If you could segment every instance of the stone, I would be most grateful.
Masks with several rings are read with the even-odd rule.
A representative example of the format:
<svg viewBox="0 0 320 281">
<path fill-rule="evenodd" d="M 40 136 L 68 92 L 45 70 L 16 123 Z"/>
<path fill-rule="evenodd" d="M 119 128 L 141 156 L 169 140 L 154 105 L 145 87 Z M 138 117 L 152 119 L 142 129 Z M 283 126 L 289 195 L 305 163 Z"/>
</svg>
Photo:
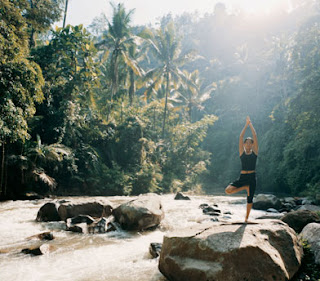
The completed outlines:
<svg viewBox="0 0 320 281">
<path fill-rule="evenodd" d="M 258 194 L 255 198 L 253 204 L 253 208 L 255 209 L 262 210 L 266 210 L 270 208 L 273 208 L 277 210 L 280 209 L 282 204 L 281 203 L 280 199 L 278 199 L 275 195 L 269 194 Z"/>
<path fill-rule="evenodd" d="M 123 204 L 113 210 L 113 214 L 115 218 L 115 221 L 119 223 L 122 228 L 126 230 L 145 230 L 156 227 L 159 225 L 164 216 L 164 214 L 161 203 L 161 198 L 159 195 L 151 193 L 152 194 L 148 194 L 140 195 L 138 198 Z"/>
<path fill-rule="evenodd" d="M 320 265 L 320 224 L 318 223 L 310 223 L 305 226 L 300 234 L 300 237 L 303 239 L 307 240 L 308 244 L 310 244 L 312 252 L 314 253 L 315 263 L 319 265 Z"/>
<path fill-rule="evenodd" d="M 200 205 L 199 206 L 200 209 L 203 209 L 210 206 L 206 203 L 204 203 Z"/>
<path fill-rule="evenodd" d="M 75 224 L 82 223 L 91 224 L 95 221 L 91 216 L 85 215 L 78 215 L 78 216 L 71 218 L 70 221 L 71 224 Z"/>
<path fill-rule="evenodd" d="M 117 231 L 119 227 L 118 227 L 116 222 L 109 222 L 107 223 L 106 232 Z"/>
<path fill-rule="evenodd" d="M 307 198 L 306 198 L 304 199 L 303 199 L 301 204 L 304 205 L 313 205 L 313 201 Z"/>
<path fill-rule="evenodd" d="M 84 227 L 82 227 L 78 225 L 72 225 L 68 227 L 67 227 L 66 231 L 69 231 L 79 233 L 83 233 L 88 232 L 82 228 Z"/>
<path fill-rule="evenodd" d="M 55 203 L 51 202 L 44 204 L 39 210 L 37 214 L 36 221 L 41 222 L 56 221 L 60 221 L 61 219 L 61 218 L 57 210 L 57 207 Z"/>
<path fill-rule="evenodd" d="M 204 281 L 208 280 L 221 281 L 235 281 L 242 280 L 253 281 L 262 280 L 266 281 L 283 280 L 291 279 L 298 270 L 300 266 L 303 253 L 303 247 L 299 244 L 297 235 L 293 230 L 280 220 L 264 220 L 258 223 L 242 224 L 244 223 L 209 223 L 206 225 L 199 225 L 164 235 L 162 248 L 159 261 L 159 269 L 166 278 L 171 281 Z"/>
<path fill-rule="evenodd" d="M 269 208 L 268 207 L 267 212 L 272 213 L 279 213 L 279 211 L 273 208 Z"/>
<path fill-rule="evenodd" d="M 162 243 L 150 243 L 149 250 L 149 252 L 153 258 L 157 258 L 160 254 L 162 246 Z"/>
<path fill-rule="evenodd" d="M 21 252 L 25 254 L 29 254 L 34 256 L 43 255 L 42 250 L 41 252 L 40 247 L 35 247 L 37 248 L 26 248 L 21 251 Z"/>
<path fill-rule="evenodd" d="M 107 220 L 104 218 L 102 218 L 94 222 L 88 226 L 88 233 L 94 234 L 97 233 L 104 233 L 106 232 L 106 228 Z"/>
<path fill-rule="evenodd" d="M 282 213 L 267 213 L 264 215 L 260 216 L 256 218 L 257 220 L 262 219 L 280 219 L 286 214 Z"/>
<path fill-rule="evenodd" d="M 84 216 L 90 216 L 98 218 L 103 217 L 109 217 L 112 213 L 112 207 L 109 202 L 103 201 L 105 202 L 76 202 L 72 203 L 69 201 L 61 200 L 58 202 L 50 202 L 43 205 L 38 212 L 37 216 L 36 221 L 42 222 L 53 221 L 67 221 L 68 218 L 72 218 L 83 215 Z"/>
<path fill-rule="evenodd" d="M 315 212 L 320 212 L 320 206 L 315 205 L 311 205 L 308 204 L 300 206 L 297 210 L 307 210 Z"/>
<path fill-rule="evenodd" d="M 177 192 L 176 196 L 175 196 L 174 200 L 190 200 L 190 198 L 189 197 L 184 195 L 180 192 Z"/>
<path fill-rule="evenodd" d="M 110 216 L 112 212 L 112 208 L 110 204 L 103 205 L 102 203 L 96 202 L 84 202 L 86 203 L 65 204 L 61 204 L 58 208 L 58 212 L 62 220 L 66 221 L 68 217 L 69 218 L 75 217 L 81 215 L 86 215 L 98 218 L 105 216 L 106 217 Z"/>
<path fill-rule="evenodd" d="M 315 222 L 320 222 L 320 216 L 315 213 L 311 211 L 305 210 L 297 210 L 299 211 L 294 211 L 286 214 L 281 220 L 286 223 L 298 233 L 300 233 L 305 226 L 310 223 Z"/>
<path fill-rule="evenodd" d="M 44 240 L 53 240 L 54 238 L 53 234 L 50 232 L 45 232 L 38 234 L 28 237 L 27 240 L 35 239 Z"/>
<path fill-rule="evenodd" d="M 205 214 L 214 213 L 212 212 L 217 213 L 221 213 L 221 210 L 211 207 L 207 207 L 203 209 L 203 213 Z"/>
<path fill-rule="evenodd" d="M 289 212 L 293 210 L 297 207 L 296 204 L 293 204 L 285 202 L 286 203 L 282 203 L 282 205 L 280 209 L 279 208 L 279 212 L 283 212 L 284 211 Z"/>
</svg>

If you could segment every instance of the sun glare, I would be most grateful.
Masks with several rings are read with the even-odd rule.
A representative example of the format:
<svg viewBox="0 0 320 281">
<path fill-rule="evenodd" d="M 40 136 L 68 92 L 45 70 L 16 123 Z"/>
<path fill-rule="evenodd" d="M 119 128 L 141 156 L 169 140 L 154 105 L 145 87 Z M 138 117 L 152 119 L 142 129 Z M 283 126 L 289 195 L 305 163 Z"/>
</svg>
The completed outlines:
<svg viewBox="0 0 320 281">
<path fill-rule="evenodd" d="M 241 0 L 236 2 L 237 3 L 233 5 L 233 8 L 238 9 L 250 14 L 268 14 L 281 11 L 288 11 L 290 7 L 290 1 L 288 0 Z"/>
</svg>

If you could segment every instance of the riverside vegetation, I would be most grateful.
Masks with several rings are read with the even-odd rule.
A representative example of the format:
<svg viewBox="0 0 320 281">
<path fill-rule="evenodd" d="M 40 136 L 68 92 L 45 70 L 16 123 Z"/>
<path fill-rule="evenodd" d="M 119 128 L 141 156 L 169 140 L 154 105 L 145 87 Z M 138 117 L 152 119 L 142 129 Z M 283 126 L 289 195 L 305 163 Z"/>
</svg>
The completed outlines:
<svg viewBox="0 0 320 281">
<path fill-rule="evenodd" d="M 319 188 L 320 149 L 319 72 L 319 3 L 315 1 L 298 1 L 293 4 L 292 11 L 275 14 L 272 19 L 265 16 L 259 19 L 243 14 L 228 14 L 224 5 L 220 3 L 210 12 L 201 17 L 196 13 L 188 13 L 175 17 L 168 15 L 161 18 L 157 26 L 132 26 L 131 21 L 134 11 L 126 9 L 123 4 L 112 4 L 113 14 L 109 20 L 103 15 L 95 19 L 87 29 L 81 25 L 50 29 L 54 22 L 67 15 L 64 1 L 42 1 L 1 0 L 0 5 L 0 184 L 1 198 L 20 198 L 24 192 L 33 191 L 44 194 L 53 193 L 63 195 L 132 195 L 149 192 L 160 193 L 186 191 L 214 193 L 223 189 L 229 181 L 237 175 L 239 168 L 237 152 L 238 131 L 247 114 L 254 120 L 259 137 L 260 148 L 258 168 L 258 191 L 293 194 L 314 194 Z"/>
</svg>

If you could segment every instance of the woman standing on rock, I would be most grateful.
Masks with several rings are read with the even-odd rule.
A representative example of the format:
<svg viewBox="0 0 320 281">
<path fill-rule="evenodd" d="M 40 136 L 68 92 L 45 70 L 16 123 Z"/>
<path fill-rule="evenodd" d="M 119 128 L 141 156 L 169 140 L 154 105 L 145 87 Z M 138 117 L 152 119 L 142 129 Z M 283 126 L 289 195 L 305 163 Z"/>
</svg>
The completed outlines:
<svg viewBox="0 0 320 281">
<path fill-rule="evenodd" d="M 258 142 L 256 133 L 254 128 L 248 115 L 246 119 L 246 124 L 241 132 L 239 140 L 239 153 L 242 166 L 240 177 L 235 181 L 227 186 L 225 190 L 226 194 L 231 194 L 236 193 L 245 189 L 247 193 L 247 210 L 245 220 L 247 222 L 253 203 L 253 198 L 256 186 L 256 176 L 255 169 L 258 152 Z M 254 138 L 248 137 L 243 141 L 244 134 L 248 126 L 250 127 L 253 137 Z"/>
</svg>

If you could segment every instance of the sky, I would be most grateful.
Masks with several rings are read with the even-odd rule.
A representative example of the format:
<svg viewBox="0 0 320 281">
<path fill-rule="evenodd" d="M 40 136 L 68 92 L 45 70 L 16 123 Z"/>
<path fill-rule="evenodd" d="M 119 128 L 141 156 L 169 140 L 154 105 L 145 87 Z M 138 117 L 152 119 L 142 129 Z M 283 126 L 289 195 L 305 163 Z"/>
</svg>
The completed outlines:
<svg viewBox="0 0 320 281">
<path fill-rule="evenodd" d="M 169 13 L 173 15 L 179 15 L 185 12 L 193 12 L 198 11 L 200 15 L 213 12 L 215 4 L 220 2 L 224 3 L 229 11 L 234 11 L 240 9 L 248 13 L 256 14 L 261 13 L 271 13 L 276 10 L 283 9 L 290 10 L 290 0 L 208 0 L 121 0 L 119 1 L 112 1 L 115 3 L 122 2 L 127 10 L 135 9 L 132 19 L 133 25 L 140 25 L 155 24 L 160 17 Z M 112 13 L 112 9 L 109 0 L 69 0 L 67 20 L 67 24 L 75 25 L 82 24 L 88 26 L 94 18 L 104 13 L 110 20 Z M 60 21 L 57 25 L 63 25 Z"/>
</svg>

